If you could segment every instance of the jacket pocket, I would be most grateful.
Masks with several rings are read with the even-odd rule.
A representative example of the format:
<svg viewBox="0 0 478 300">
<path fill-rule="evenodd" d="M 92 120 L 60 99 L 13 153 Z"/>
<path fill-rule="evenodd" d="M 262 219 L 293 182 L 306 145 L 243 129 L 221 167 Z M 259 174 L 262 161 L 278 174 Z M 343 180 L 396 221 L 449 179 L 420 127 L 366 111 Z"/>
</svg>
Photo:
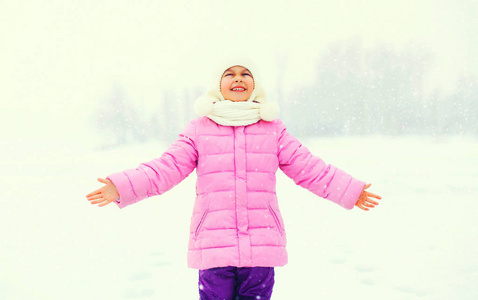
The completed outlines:
<svg viewBox="0 0 478 300">
<path fill-rule="evenodd" d="M 195 237 L 196 239 L 198 235 L 200 230 L 201 229 L 204 222 L 206 218 L 208 211 L 208 209 L 206 209 L 203 214 L 200 220 L 200 221 L 197 226 L 195 232 Z"/>
<path fill-rule="evenodd" d="M 283 230 L 281 223 L 276 213 L 273 209 L 269 203 L 268 207 L 271 214 L 273 218 L 280 233 L 282 234 Z"/>
</svg>

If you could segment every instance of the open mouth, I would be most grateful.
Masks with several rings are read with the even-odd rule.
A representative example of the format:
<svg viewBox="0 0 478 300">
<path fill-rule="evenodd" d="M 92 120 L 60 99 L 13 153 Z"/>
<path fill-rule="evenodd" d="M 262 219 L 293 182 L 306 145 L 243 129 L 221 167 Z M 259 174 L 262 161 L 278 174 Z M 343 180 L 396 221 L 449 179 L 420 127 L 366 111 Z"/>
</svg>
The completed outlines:
<svg viewBox="0 0 478 300">
<path fill-rule="evenodd" d="M 234 87 L 236 88 L 232 88 L 231 91 L 236 92 L 245 92 L 246 90 L 245 88 L 239 87 Z"/>
</svg>

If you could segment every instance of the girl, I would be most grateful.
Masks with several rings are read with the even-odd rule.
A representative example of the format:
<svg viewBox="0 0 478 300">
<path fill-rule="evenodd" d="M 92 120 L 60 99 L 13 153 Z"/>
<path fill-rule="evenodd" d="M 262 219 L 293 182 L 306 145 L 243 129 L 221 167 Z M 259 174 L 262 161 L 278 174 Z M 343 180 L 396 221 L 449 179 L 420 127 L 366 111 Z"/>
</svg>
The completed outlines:
<svg viewBox="0 0 478 300">
<path fill-rule="evenodd" d="M 121 208 L 137 202 L 147 197 L 162 194 L 183 180 L 195 169 L 197 173 L 196 199 L 191 220 L 188 255 L 188 267 L 199 269 L 199 292 L 201 299 L 270 299 L 274 282 L 274 267 L 286 265 L 287 259 L 285 230 L 275 191 L 276 180 L 275 175 L 278 167 L 297 184 L 324 198 L 332 201 L 349 210 L 356 206 L 365 210 L 375 207 L 381 197 L 365 190 L 371 185 L 355 179 L 336 167 L 326 164 L 288 133 L 283 123 L 277 119 L 278 107 L 268 102 L 261 85 L 257 71 L 252 64 L 236 61 L 220 67 L 212 89 L 204 96 L 195 101 L 195 111 L 201 117 L 191 121 L 173 144 L 158 159 L 142 164 L 137 168 L 110 175 L 105 179 L 97 179 L 106 185 L 86 196 L 91 203 L 101 206 L 114 202 Z"/>
</svg>

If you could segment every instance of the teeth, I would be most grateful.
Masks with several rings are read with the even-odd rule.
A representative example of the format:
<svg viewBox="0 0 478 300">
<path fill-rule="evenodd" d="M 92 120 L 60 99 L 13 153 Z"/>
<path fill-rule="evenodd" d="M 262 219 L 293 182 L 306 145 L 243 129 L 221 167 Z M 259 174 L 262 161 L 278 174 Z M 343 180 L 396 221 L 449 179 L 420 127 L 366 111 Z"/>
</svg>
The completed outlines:
<svg viewBox="0 0 478 300">
<path fill-rule="evenodd" d="M 243 91 L 246 89 L 240 88 L 235 88 L 232 90 L 236 91 L 241 90 L 239 91 Z"/>
</svg>

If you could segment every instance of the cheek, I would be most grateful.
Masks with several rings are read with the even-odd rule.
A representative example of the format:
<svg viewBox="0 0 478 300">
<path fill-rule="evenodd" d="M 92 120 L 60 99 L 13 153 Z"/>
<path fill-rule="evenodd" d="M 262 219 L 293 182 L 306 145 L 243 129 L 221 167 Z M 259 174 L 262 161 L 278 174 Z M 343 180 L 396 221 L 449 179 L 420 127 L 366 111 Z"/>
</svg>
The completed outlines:
<svg viewBox="0 0 478 300">
<path fill-rule="evenodd" d="M 254 80 L 251 78 L 250 78 L 247 83 L 248 86 L 253 88 L 250 88 L 251 94 L 253 89 L 254 90 L 255 87 Z"/>
<path fill-rule="evenodd" d="M 223 93 L 229 91 L 229 82 L 228 84 L 227 79 L 223 78 L 220 83 L 220 87 L 221 93 Z"/>
</svg>

